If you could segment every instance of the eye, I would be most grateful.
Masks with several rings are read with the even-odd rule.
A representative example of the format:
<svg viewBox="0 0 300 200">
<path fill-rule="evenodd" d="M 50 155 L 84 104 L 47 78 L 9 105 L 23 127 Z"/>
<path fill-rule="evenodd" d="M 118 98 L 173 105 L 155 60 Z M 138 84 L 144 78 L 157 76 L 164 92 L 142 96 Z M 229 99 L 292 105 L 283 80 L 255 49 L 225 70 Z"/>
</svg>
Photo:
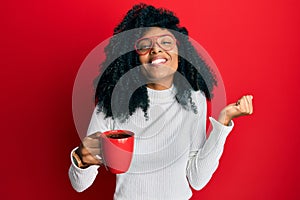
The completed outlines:
<svg viewBox="0 0 300 200">
<path fill-rule="evenodd" d="M 166 46 L 172 46 L 174 43 L 173 37 L 172 39 L 170 36 L 165 36 L 161 38 L 160 44 Z"/>
<path fill-rule="evenodd" d="M 140 41 L 137 43 L 137 48 L 140 50 L 148 49 L 151 48 L 152 42 L 152 41 L 148 39 L 144 39 Z"/>
<path fill-rule="evenodd" d="M 165 45 L 171 45 L 173 43 L 169 41 L 163 41 L 162 44 Z"/>
<path fill-rule="evenodd" d="M 142 50 L 143 49 L 148 49 L 152 47 L 149 45 L 140 45 L 139 44 L 138 49 Z"/>
</svg>

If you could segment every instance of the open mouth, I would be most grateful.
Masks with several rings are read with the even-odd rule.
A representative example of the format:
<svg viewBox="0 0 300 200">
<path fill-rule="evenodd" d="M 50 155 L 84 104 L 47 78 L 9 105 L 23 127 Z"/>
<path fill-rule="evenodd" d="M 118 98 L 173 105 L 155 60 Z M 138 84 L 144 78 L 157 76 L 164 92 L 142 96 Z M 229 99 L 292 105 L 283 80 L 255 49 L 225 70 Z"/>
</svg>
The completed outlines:
<svg viewBox="0 0 300 200">
<path fill-rule="evenodd" d="M 151 61 L 151 64 L 156 65 L 163 64 L 167 62 L 167 59 L 163 58 L 157 58 L 159 59 L 155 59 Z"/>
</svg>

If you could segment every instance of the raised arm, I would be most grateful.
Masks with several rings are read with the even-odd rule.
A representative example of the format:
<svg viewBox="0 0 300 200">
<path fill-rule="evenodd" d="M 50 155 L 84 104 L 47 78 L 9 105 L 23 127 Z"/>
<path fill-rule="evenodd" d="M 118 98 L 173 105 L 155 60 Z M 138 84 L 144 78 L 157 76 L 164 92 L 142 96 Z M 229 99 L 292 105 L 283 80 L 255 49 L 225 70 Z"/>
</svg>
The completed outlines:
<svg viewBox="0 0 300 200">
<path fill-rule="evenodd" d="M 189 156 L 189 159 L 186 171 L 188 180 L 190 184 L 194 189 L 199 190 L 203 188 L 209 181 L 216 170 L 219 164 L 219 160 L 223 152 L 225 142 L 228 135 L 233 128 L 233 124 L 232 119 L 239 116 L 252 114 L 253 111 L 252 102 L 253 97 L 249 95 L 248 96 L 244 96 L 235 103 L 227 106 L 222 110 L 217 121 L 213 118 L 209 118 L 211 122 L 213 128 L 209 135 L 208 139 L 202 144 L 196 141 L 192 146 Z M 205 123 L 201 123 L 200 130 L 205 133 Z M 206 121 L 206 114 L 203 114 L 199 120 Z M 206 105 L 205 103 L 203 112 L 206 113 Z"/>
</svg>

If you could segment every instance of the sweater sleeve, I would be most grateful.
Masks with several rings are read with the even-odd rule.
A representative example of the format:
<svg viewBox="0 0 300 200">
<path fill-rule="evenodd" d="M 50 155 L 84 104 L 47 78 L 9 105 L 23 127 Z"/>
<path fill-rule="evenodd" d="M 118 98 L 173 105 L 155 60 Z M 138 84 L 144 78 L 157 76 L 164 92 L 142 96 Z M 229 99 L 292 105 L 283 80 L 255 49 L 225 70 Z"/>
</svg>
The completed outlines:
<svg viewBox="0 0 300 200">
<path fill-rule="evenodd" d="M 205 139 L 206 111 L 206 102 L 202 104 L 203 108 L 203 112 L 199 120 L 201 120 L 199 123 L 198 132 L 194 135 L 198 135 L 198 140 L 194 140 L 194 144 L 192 144 L 191 149 L 189 155 L 189 160 L 187 166 L 186 173 L 190 184 L 195 190 L 199 190 L 203 188 L 209 181 L 216 170 L 218 166 L 220 158 L 223 152 L 225 141 L 227 137 L 231 131 L 233 127 L 233 121 L 231 121 L 229 125 L 225 126 L 217 121 L 211 117 L 209 119 L 212 125 L 212 129 L 207 140 L 203 140 L 199 139 L 199 133 L 201 138 L 204 134 Z"/>
<path fill-rule="evenodd" d="M 77 192 L 81 192 L 85 190 L 92 185 L 98 173 L 98 170 L 99 166 L 97 165 L 92 165 L 87 168 L 83 169 L 77 167 L 72 158 L 72 153 L 79 147 L 76 147 L 76 148 L 72 150 L 70 158 L 71 160 L 71 164 L 68 173 L 70 181 L 72 186 Z M 111 123 L 111 119 L 105 119 L 104 114 L 102 113 L 97 113 L 96 107 L 92 115 L 90 123 L 88 128 L 87 135 L 90 135 L 96 132 L 103 132 L 109 129 Z"/>
<path fill-rule="evenodd" d="M 97 165 L 92 165 L 85 169 L 82 169 L 76 166 L 77 165 L 73 162 L 72 155 L 73 151 L 74 151 L 78 148 L 75 148 L 71 153 L 71 165 L 69 169 L 69 178 L 72 186 L 77 192 L 81 192 L 91 186 L 95 179 L 98 173 L 98 170 L 99 166 Z"/>
</svg>

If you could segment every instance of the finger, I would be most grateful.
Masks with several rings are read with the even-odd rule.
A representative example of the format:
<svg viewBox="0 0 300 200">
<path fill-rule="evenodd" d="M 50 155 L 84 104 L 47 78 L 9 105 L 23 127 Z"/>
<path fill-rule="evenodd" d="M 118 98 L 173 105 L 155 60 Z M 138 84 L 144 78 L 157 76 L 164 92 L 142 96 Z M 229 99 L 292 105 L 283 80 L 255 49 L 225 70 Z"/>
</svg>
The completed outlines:
<svg viewBox="0 0 300 200">
<path fill-rule="evenodd" d="M 85 155 L 83 156 L 88 155 L 90 154 L 94 156 L 96 155 L 100 155 L 101 151 L 100 148 L 86 148 L 82 151 L 82 155 Z"/>
<path fill-rule="evenodd" d="M 245 115 L 249 114 L 250 112 L 250 110 L 249 103 L 250 105 L 248 95 L 246 95 L 245 97 L 244 95 L 245 107 Z"/>
<path fill-rule="evenodd" d="M 248 102 L 246 96 L 244 96 L 241 98 L 240 105 L 240 110 L 242 115 L 246 115 L 249 111 Z"/>
<path fill-rule="evenodd" d="M 238 109 L 242 114 L 244 111 L 244 103 L 245 105 L 244 99 L 242 96 L 238 101 Z"/>
<path fill-rule="evenodd" d="M 102 159 L 103 158 L 99 155 L 95 155 L 96 158 L 101 161 Z"/>
<path fill-rule="evenodd" d="M 247 95 L 246 98 L 247 100 L 248 114 L 252 114 L 253 113 L 253 109 L 252 102 L 253 96 L 251 95 Z"/>
<path fill-rule="evenodd" d="M 248 114 L 252 114 L 253 112 L 253 105 L 252 101 L 253 97 L 252 95 L 248 95 L 248 99 L 249 103 L 250 113 Z"/>
<path fill-rule="evenodd" d="M 100 160 L 95 157 L 91 155 L 86 155 L 88 156 L 84 156 L 82 159 L 84 163 L 95 165 L 98 165 L 102 163 L 101 160 Z"/>
<path fill-rule="evenodd" d="M 88 136 L 90 138 L 95 139 L 99 139 L 99 138 L 102 133 L 101 132 L 97 132 L 95 133 L 94 133 Z"/>
<path fill-rule="evenodd" d="M 94 148 L 100 147 L 101 144 L 99 139 L 93 139 L 89 137 L 86 137 L 85 139 L 84 137 L 83 144 L 85 147 Z"/>
</svg>

